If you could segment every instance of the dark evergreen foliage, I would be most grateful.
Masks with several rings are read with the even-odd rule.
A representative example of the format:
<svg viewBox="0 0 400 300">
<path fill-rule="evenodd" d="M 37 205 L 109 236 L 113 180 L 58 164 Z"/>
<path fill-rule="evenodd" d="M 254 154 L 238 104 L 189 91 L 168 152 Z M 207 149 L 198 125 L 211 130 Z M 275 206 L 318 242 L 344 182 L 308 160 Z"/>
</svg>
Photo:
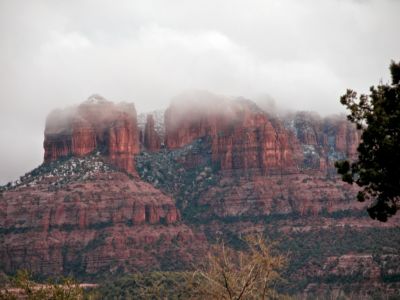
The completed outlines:
<svg viewBox="0 0 400 300">
<path fill-rule="evenodd" d="M 362 140 L 358 148 L 358 160 L 352 163 L 348 161 L 340 161 L 336 163 L 336 167 L 344 182 L 355 183 L 363 189 L 357 195 L 358 201 L 370 200 L 371 204 L 367 210 L 371 218 L 381 221 L 387 221 L 388 217 L 393 216 L 399 208 L 400 196 L 400 63 L 392 62 L 390 68 L 392 79 L 392 84 L 380 84 L 376 87 L 372 86 L 370 90 L 370 95 L 361 95 L 357 98 L 357 93 L 351 90 L 341 97 L 341 102 L 350 112 L 348 119 L 356 125 L 358 129 L 362 130 Z"/>
</svg>

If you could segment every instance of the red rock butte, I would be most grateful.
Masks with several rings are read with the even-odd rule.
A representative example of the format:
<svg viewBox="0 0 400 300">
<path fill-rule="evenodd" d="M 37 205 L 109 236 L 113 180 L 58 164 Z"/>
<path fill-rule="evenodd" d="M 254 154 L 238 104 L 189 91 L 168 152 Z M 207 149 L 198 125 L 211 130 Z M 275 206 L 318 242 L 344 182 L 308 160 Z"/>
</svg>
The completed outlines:
<svg viewBox="0 0 400 300">
<path fill-rule="evenodd" d="M 258 170 L 265 174 L 284 171 L 289 172 L 297 172 L 297 165 L 300 157 L 295 156 L 300 152 L 298 142 L 292 133 L 284 129 L 283 125 L 271 119 L 251 101 L 240 99 L 234 100 L 204 92 L 199 93 L 186 94 L 181 98 L 175 99 L 165 113 L 166 138 L 165 144 L 170 149 L 178 148 L 190 143 L 200 137 L 210 137 L 212 148 L 212 159 L 214 163 L 219 165 L 222 170 Z"/>
<path fill-rule="evenodd" d="M 44 162 L 56 160 L 62 157 L 73 156 L 85 156 L 95 151 L 99 151 L 103 155 L 115 166 L 132 174 L 136 173 L 133 157 L 140 151 L 136 112 L 134 104 L 121 103 L 115 104 L 97 95 L 92 95 L 87 101 L 76 107 L 67 108 L 63 110 L 55 110 L 51 112 L 46 121 L 44 148 Z"/>
<path fill-rule="evenodd" d="M 302 112 L 280 118 L 271 115 L 262 110 L 254 103 L 249 100 L 238 98 L 234 99 L 201 91 L 185 93 L 174 99 L 165 113 L 165 127 L 166 131 L 165 144 L 168 149 L 176 149 L 191 143 L 197 139 L 207 137 L 211 143 L 212 161 L 224 171 L 255 171 L 262 174 L 290 174 L 297 173 L 303 168 L 306 161 L 309 168 L 325 173 L 329 170 L 336 172 L 333 164 L 336 159 L 347 156 L 353 160 L 357 155 L 357 149 L 360 139 L 360 132 L 356 130 L 355 126 L 342 117 L 331 117 L 323 119 L 310 113 Z"/>
<path fill-rule="evenodd" d="M 241 98 L 229 98 L 205 92 L 190 92 L 174 99 L 165 113 L 141 114 L 139 118 L 141 131 L 138 130 L 136 111 L 133 105 L 113 103 L 94 95 L 79 106 L 52 112 L 47 119 L 44 146 L 46 163 L 26 174 L 17 181 L 0 188 L 0 274 L 14 273 L 17 269 L 28 269 L 34 273 L 45 275 L 73 275 L 112 279 L 117 274 L 137 272 L 186 270 L 204 261 L 210 242 L 222 237 L 237 239 L 250 233 L 274 233 L 293 253 L 288 282 L 302 291 L 326 289 L 325 282 L 332 282 L 332 277 L 346 283 L 352 277 L 361 287 L 394 284 L 386 278 L 400 278 L 400 255 L 395 247 L 400 214 L 385 224 L 371 223 L 365 211 L 365 204 L 354 200 L 359 189 L 338 179 L 333 163 L 342 158 L 356 158 L 361 133 L 342 116 L 322 117 L 309 112 L 297 112 L 279 116 L 260 109 L 254 102 Z M 377 236 L 384 252 L 378 255 L 372 249 L 365 251 L 367 243 L 375 248 L 373 241 Z M 305 279 L 311 284 L 302 285 Z"/>
</svg>

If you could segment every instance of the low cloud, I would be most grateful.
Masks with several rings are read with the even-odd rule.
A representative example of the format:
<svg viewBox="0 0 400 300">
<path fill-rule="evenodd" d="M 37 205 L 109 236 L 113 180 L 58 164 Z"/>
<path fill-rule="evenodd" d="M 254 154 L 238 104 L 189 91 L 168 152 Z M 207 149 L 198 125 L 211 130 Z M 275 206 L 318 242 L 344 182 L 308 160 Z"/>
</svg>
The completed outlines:
<svg viewBox="0 0 400 300">
<path fill-rule="evenodd" d="M 0 0 L 0 37 L 2 44 L 0 51 L 0 137 L 2 142 L 0 150 L 0 185 L 28 171 L 41 162 L 44 125 L 47 114 L 52 110 L 80 103 L 93 93 L 98 93 L 110 100 L 134 102 L 139 112 L 167 107 L 171 98 L 185 90 L 196 89 L 208 90 L 214 93 L 255 99 L 267 94 L 274 99 L 277 107 L 306 110 L 315 110 L 323 114 L 344 112 L 337 99 L 349 87 L 364 91 L 372 84 L 388 80 L 388 65 L 391 59 L 399 60 L 400 42 L 398 37 L 400 2 L 391 0 L 350 1 L 272 0 L 229 1 L 225 0 L 185 1 L 121 1 L 95 0 L 72 1 L 44 0 L 40 1 Z"/>
</svg>

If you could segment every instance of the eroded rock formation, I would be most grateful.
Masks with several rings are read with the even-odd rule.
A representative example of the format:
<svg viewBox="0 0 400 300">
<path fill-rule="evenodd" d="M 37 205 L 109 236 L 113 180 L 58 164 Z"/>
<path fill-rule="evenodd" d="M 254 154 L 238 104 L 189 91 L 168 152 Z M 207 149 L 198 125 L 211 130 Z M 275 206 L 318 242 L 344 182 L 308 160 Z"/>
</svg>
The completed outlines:
<svg viewBox="0 0 400 300">
<path fill-rule="evenodd" d="M 147 115 L 147 120 L 145 126 L 144 133 L 143 142 L 145 149 L 151 152 L 157 151 L 160 150 L 161 144 L 160 138 L 158 134 L 155 129 L 155 124 L 154 119 L 152 114 L 148 114 L 150 115 Z"/>
<path fill-rule="evenodd" d="M 130 173 L 135 173 L 135 169 L 133 160 L 133 156 L 139 152 L 139 142 L 138 131 L 136 121 L 136 112 L 133 104 L 115 104 L 106 100 L 99 96 L 95 95 L 90 97 L 87 101 L 76 107 L 53 111 L 48 117 L 46 123 L 44 147 L 45 152 L 44 157 L 45 162 L 56 160 L 61 157 L 74 156 L 84 156 L 95 151 L 99 151 L 111 161 L 116 166 Z"/>
<path fill-rule="evenodd" d="M 284 117 L 284 123 L 286 128 L 294 133 L 300 143 L 303 153 L 303 168 L 325 172 L 329 171 L 332 173 L 336 173 L 334 166 L 334 161 L 346 158 L 353 159 L 357 159 L 357 148 L 359 144 L 361 135 L 360 131 L 357 131 L 355 126 L 346 120 L 344 116 L 327 117 L 323 118 L 314 113 L 306 112 L 300 112 Z"/>
<path fill-rule="evenodd" d="M 292 133 L 285 129 L 279 121 L 270 118 L 254 104 L 247 100 L 240 99 L 233 101 L 229 99 L 202 92 L 182 96 L 174 101 L 165 113 L 166 137 L 166 146 L 171 149 L 175 149 L 190 143 L 199 138 L 206 137 L 211 138 L 212 150 L 212 161 L 223 170 L 230 171 L 234 170 L 249 171 L 257 171 L 265 174 L 269 173 L 292 172 L 296 171 L 300 152 L 296 150 L 300 147 Z"/>
<path fill-rule="evenodd" d="M 193 262 L 195 253 L 200 253 L 204 248 L 201 244 L 204 239 L 203 235 L 195 235 L 190 228 L 180 222 L 181 217 L 171 198 L 165 195 L 148 183 L 130 179 L 126 174 L 110 169 L 102 160 L 101 156 L 87 156 L 83 158 L 72 158 L 61 163 L 55 162 L 44 166 L 25 176 L 20 185 L 11 190 L 0 193 L 0 226 L 3 233 L 0 238 L 0 269 L 9 272 L 24 268 L 40 274 L 66 274 L 70 272 L 79 272 L 88 274 L 116 270 L 127 272 L 142 270 L 159 269 L 166 260 L 176 267 Z"/>
</svg>

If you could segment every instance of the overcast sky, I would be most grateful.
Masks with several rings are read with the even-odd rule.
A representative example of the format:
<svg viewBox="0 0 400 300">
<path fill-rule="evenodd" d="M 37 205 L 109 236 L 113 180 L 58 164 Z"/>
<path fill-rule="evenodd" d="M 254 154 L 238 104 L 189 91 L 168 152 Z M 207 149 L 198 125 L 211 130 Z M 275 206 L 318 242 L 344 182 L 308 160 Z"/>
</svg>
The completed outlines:
<svg viewBox="0 0 400 300">
<path fill-rule="evenodd" d="M 258 0 L 221 0 L 107 1 L 103 0 L 57 1 L 0 0 L 0 184 L 16 178 L 40 164 L 43 156 L 43 136 L 45 117 L 52 109 L 80 103 L 92 94 L 98 93 L 110 100 L 134 102 L 139 112 L 166 107 L 172 97 L 184 90 L 193 89 L 204 89 L 221 94 L 251 98 L 270 95 L 280 107 L 303 110 L 314 110 L 323 114 L 343 112 L 338 102 L 339 96 L 349 87 L 362 91 L 381 80 L 389 81 L 388 65 L 391 59 L 400 60 L 400 0 Z"/>
</svg>

